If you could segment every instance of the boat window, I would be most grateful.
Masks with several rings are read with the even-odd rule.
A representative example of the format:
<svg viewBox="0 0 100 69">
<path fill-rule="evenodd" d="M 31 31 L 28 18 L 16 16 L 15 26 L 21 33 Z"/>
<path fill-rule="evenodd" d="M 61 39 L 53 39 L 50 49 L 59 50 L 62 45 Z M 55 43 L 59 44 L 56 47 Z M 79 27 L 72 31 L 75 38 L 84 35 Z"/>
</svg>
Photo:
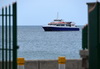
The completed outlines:
<svg viewBox="0 0 100 69">
<path fill-rule="evenodd" d="M 59 24 L 55 26 L 61 26 Z"/>
<path fill-rule="evenodd" d="M 58 24 L 55 26 L 66 26 L 63 24 Z"/>
<path fill-rule="evenodd" d="M 66 24 L 66 26 L 72 26 L 70 24 Z"/>
<path fill-rule="evenodd" d="M 61 26 L 64 26 L 64 24 L 61 24 Z"/>
</svg>

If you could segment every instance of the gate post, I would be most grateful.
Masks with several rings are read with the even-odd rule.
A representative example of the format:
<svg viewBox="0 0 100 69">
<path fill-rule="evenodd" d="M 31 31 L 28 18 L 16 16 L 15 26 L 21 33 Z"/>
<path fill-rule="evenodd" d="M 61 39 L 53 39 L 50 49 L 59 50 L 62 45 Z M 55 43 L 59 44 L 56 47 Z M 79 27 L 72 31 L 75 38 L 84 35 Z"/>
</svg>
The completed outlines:
<svg viewBox="0 0 100 69">
<path fill-rule="evenodd" d="M 89 38 L 88 37 L 89 44 L 89 69 L 100 69 L 100 64 L 99 66 L 100 62 L 100 11 L 99 13 L 100 9 L 100 3 L 98 2 L 94 3 L 88 3 L 88 13 L 89 19 L 88 17 L 89 21 L 89 29 L 88 27 L 89 31 L 89 36 L 88 34 Z"/>
<path fill-rule="evenodd" d="M 83 27 L 82 32 L 82 46 L 83 50 L 88 49 L 88 24 L 87 24 Z"/>
</svg>

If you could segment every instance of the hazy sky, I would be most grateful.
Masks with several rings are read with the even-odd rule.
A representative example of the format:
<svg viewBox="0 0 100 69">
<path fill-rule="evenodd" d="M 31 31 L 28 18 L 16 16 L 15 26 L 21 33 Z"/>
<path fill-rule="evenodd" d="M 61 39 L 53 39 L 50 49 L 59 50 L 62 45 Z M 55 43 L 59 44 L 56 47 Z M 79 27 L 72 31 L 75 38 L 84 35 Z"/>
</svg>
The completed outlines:
<svg viewBox="0 0 100 69">
<path fill-rule="evenodd" d="M 4 7 L 5 6 L 9 6 L 7 5 L 14 3 L 12 2 L 17 1 L 18 11 L 18 17 L 17 15 L 18 19 L 17 18 L 18 22 L 18 25 L 45 25 L 57 18 L 57 12 L 59 12 L 59 18 L 64 20 L 65 21 L 70 21 L 74 22 L 78 25 L 84 25 L 88 23 L 87 8 L 88 10 L 86 3 L 91 2 L 96 2 L 96 0 L 0 0 L 0 8 Z"/>
</svg>

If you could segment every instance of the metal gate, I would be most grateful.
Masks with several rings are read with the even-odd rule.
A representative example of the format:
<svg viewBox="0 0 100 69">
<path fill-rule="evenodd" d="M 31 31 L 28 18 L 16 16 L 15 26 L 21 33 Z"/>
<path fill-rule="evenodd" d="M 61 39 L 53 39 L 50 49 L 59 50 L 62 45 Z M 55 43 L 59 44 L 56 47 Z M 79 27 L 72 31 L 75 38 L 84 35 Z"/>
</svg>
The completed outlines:
<svg viewBox="0 0 100 69">
<path fill-rule="evenodd" d="M 2 36 L 1 40 L 2 38 L 1 42 L 1 46 L 0 51 L 1 49 L 2 54 L 0 54 L 1 57 L 2 55 L 1 64 L 1 69 L 17 69 L 17 3 L 16 2 L 14 3 L 13 4 L 2 8 L 2 13 L 0 15 L 2 18 L 1 20 L 2 22 L 1 26 L 2 25 L 1 27 L 2 31 L 2 35 L 0 36 Z"/>
</svg>

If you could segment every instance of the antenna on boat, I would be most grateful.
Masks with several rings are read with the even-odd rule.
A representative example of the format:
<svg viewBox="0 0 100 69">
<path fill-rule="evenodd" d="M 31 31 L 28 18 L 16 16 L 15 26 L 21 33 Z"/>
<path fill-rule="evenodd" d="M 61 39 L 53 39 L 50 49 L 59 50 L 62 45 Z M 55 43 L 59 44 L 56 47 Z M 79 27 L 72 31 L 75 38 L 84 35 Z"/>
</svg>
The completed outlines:
<svg viewBox="0 0 100 69">
<path fill-rule="evenodd" d="M 58 11 L 57 14 L 57 20 L 59 16 L 59 15 Z"/>
<path fill-rule="evenodd" d="M 100 2 L 97 0 L 96 0 L 96 2 Z"/>
</svg>

